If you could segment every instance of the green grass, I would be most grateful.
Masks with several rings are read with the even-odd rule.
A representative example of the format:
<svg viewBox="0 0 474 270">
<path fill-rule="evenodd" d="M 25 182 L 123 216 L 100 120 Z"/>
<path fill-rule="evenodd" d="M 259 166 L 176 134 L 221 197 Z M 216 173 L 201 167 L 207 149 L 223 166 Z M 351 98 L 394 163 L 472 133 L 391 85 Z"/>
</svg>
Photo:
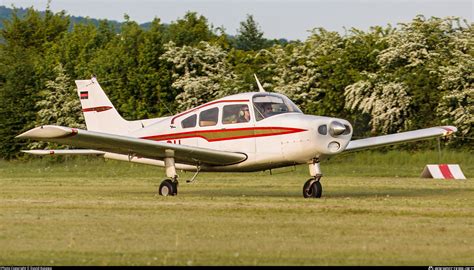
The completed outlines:
<svg viewBox="0 0 474 270">
<path fill-rule="evenodd" d="M 201 173 L 195 183 L 185 183 L 192 173 L 181 174 L 178 197 L 157 197 L 156 190 L 164 175 L 163 170 L 155 167 L 95 159 L 73 159 L 63 162 L 53 162 L 46 158 L 25 162 L 0 162 L 0 265 L 472 265 L 474 261 L 474 209 L 473 156 L 468 153 L 444 152 L 439 162 L 437 152 L 418 153 L 390 152 L 384 154 L 373 152 L 363 152 L 332 159 L 323 163 L 323 199 L 303 199 L 301 193 L 302 185 L 308 177 L 307 166 L 298 166 L 293 172 L 270 175 L 266 173 L 217 174 Z M 438 180 L 417 178 L 427 163 L 459 163 L 469 180 Z"/>
</svg>

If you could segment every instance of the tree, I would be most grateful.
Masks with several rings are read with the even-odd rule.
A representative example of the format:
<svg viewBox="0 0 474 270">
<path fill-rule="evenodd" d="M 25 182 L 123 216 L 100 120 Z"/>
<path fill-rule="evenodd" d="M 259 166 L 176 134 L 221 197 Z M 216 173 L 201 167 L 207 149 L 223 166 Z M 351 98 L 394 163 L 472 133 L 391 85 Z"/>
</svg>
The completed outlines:
<svg viewBox="0 0 474 270">
<path fill-rule="evenodd" d="M 471 58 L 468 63 L 459 62 L 458 66 L 447 67 L 441 70 L 443 71 L 442 82 L 439 88 L 443 90 L 447 90 L 441 99 L 436 111 L 444 124 L 452 124 L 459 128 L 459 135 L 471 137 L 473 136 L 474 116 L 474 77 L 472 72 L 474 69 L 474 62 Z"/>
<path fill-rule="evenodd" d="M 408 117 L 410 117 L 411 124 L 406 126 L 408 128 L 421 128 L 440 124 L 437 116 L 433 112 L 438 104 L 443 94 L 437 90 L 441 82 L 440 67 L 445 66 L 452 57 L 452 54 L 455 50 L 452 45 L 451 41 L 455 33 L 461 31 L 462 27 L 456 26 L 454 18 L 446 18 L 442 19 L 433 17 L 428 20 L 422 16 L 417 16 L 410 23 L 400 24 L 400 28 L 384 38 L 384 42 L 389 46 L 377 56 L 377 61 L 380 67 L 379 74 L 384 74 L 384 77 L 390 76 L 392 81 L 396 80 L 403 83 L 407 88 L 408 94 L 412 100 L 410 105 Z"/>
<path fill-rule="evenodd" d="M 246 50 L 252 50 L 256 51 L 264 48 L 266 40 L 263 37 L 263 33 L 257 23 L 254 19 L 252 15 L 248 15 L 245 21 L 240 22 L 240 26 L 237 31 L 238 33 L 235 40 L 237 49 Z"/>
<path fill-rule="evenodd" d="M 145 38 L 145 32 L 135 21 L 130 21 L 129 17 L 125 15 L 125 21 L 122 25 L 120 33 L 114 36 L 112 40 L 96 52 L 95 56 L 87 65 L 90 74 L 95 74 L 112 102 L 123 117 L 127 119 L 137 119 L 146 117 L 147 113 L 147 109 L 141 101 L 141 92 L 143 88 L 141 78 L 146 75 L 140 72 L 141 51 Z"/>
<path fill-rule="evenodd" d="M 28 9 L 26 15 L 21 17 L 14 12 L 10 21 L 5 22 L 4 27 L 0 32 L 3 41 L 0 45 L 0 86 L 0 157 L 8 159 L 15 157 L 26 142 L 15 140 L 15 136 L 33 127 L 36 115 L 35 105 L 38 99 L 38 92 L 43 87 L 48 75 L 51 71 L 46 70 L 41 67 L 45 50 L 53 43 L 58 41 L 68 29 L 69 19 L 63 11 L 55 14 L 47 10 L 43 16 L 33 9 Z"/>
<path fill-rule="evenodd" d="M 458 129 L 458 135 L 474 138 L 474 72 L 474 50 L 472 46 L 474 39 L 474 28 L 472 25 L 455 34 L 451 42 L 452 56 L 447 65 L 439 68 L 441 80 L 438 90 L 443 93 L 443 95 L 436 110 L 438 117 L 442 118 L 441 122 L 445 124 L 454 124 Z"/>
<path fill-rule="evenodd" d="M 273 55 L 273 61 L 271 61 L 265 66 L 265 70 L 273 70 L 272 85 L 274 91 L 282 93 L 294 100 L 296 104 L 300 106 L 305 113 L 341 117 L 345 117 L 343 92 L 345 87 L 350 81 L 350 74 L 345 70 L 346 62 L 344 55 L 344 39 L 336 32 L 327 31 L 321 28 L 313 29 L 313 33 L 304 43 L 298 43 L 290 44 L 284 47 L 280 46 L 275 46 L 267 50 Z"/>
<path fill-rule="evenodd" d="M 201 42 L 197 47 L 187 46 L 178 47 L 174 43 L 170 42 L 166 47 L 166 51 L 160 58 L 173 64 L 173 77 L 174 81 L 172 87 L 179 90 L 179 94 L 175 97 L 179 105 L 178 108 L 183 110 L 188 109 L 214 99 L 238 92 L 241 82 L 233 72 L 229 64 L 226 59 L 227 53 L 218 46 L 209 44 L 208 42 Z"/>
<path fill-rule="evenodd" d="M 397 82 L 393 82 L 386 78 L 381 78 L 376 74 L 367 74 L 367 79 L 359 81 L 346 87 L 345 93 L 346 101 L 346 108 L 353 111 L 357 110 L 371 115 L 370 123 L 372 127 L 372 133 L 393 133 L 405 129 L 410 120 L 408 119 L 409 113 L 409 107 L 411 99 L 407 93 L 407 86 L 403 83 Z"/>
<path fill-rule="evenodd" d="M 370 113 L 373 117 L 371 121 L 372 131 L 386 132 L 390 130 L 397 131 L 420 128 L 441 124 L 440 113 L 444 112 L 441 119 L 446 123 L 452 123 L 462 115 L 464 120 L 456 122 L 460 123 L 469 118 L 469 90 L 472 86 L 468 79 L 472 70 L 468 49 L 472 43 L 472 31 L 466 31 L 473 26 L 463 27 L 457 18 L 434 18 L 426 19 L 422 16 L 417 16 L 412 22 L 405 24 L 383 36 L 379 41 L 385 48 L 379 51 L 376 56 L 377 65 L 372 65 L 360 74 L 359 81 L 346 87 L 346 96 L 347 108 Z"/>
<path fill-rule="evenodd" d="M 175 22 L 173 22 L 167 27 L 165 42 L 172 41 L 177 45 L 175 46 L 192 45 L 196 45 L 203 41 L 209 41 L 215 37 L 215 36 L 209 26 L 207 20 L 204 16 L 198 16 L 196 12 L 187 12 L 183 19 L 179 19 Z"/>
<path fill-rule="evenodd" d="M 56 76 L 55 80 L 46 81 L 46 89 L 40 92 L 40 99 L 36 104 L 37 109 L 35 126 L 44 125 L 57 125 L 85 129 L 84 119 L 75 86 L 71 84 L 71 79 L 65 74 L 65 70 L 61 64 L 58 64 L 54 69 Z M 29 145 L 30 149 L 39 148 L 44 149 L 49 143 L 39 142 L 34 142 Z M 59 147 L 55 143 L 55 147 Z"/>
<path fill-rule="evenodd" d="M 55 80 L 51 80 L 47 81 L 45 90 L 40 92 L 40 99 L 36 104 L 37 109 L 38 107 L 36 125 L 42 125 L 51 124 L 86 129 L 79 99 L 76 90 L 76 86 L 72 84 L 72 81 L 66 73 L 65 75 L 65 70 L 61 64 L 58 64 L 54 69 L 56 76 Z"/>
<path fill-rule="evenodd" d="M 140 27 L 136 22 L 130 21 L 129 17 L 125 16 L 125 21 L 122 25 L 120 32 L 111 36 L 106 24 L 92 32 L 84 31 L 84 27 L 76 27 L 74 32 L 79 31 L 75 34 L 71 34 L 77 41 L 79 48 L 90 48 L 79 54 L 76 67 L 77 77 L 88 78 L 94 73 L 111 100 L 123 117 L 129 119 L 151 118 L 163 115 L 168 113 L 167 107 L 172 107 L 176 94 L 171 88 L 170 69 L 167 62 L 158 59 L 164 51 L 163 44 L 166 35 L 164 26 L 159 19 L 154 19 L 148 26 L 146 30 Z"/>
<path fill-rule="evenodd" d="M 35 88 L 36 79 L 35 75 L 34 64 L 36 55 L 30 51 L 18 46 L 14 46 L 0 45 L 0 78 L 3 80 L 0 84 L 0 154 L 1 158 L 8 159 L 15 158 L 26 143 L 15 139 L 16 136 L 32 127 L 35 119 L 35 103 L 37 99 L 37 92 Z"/>
</svg>

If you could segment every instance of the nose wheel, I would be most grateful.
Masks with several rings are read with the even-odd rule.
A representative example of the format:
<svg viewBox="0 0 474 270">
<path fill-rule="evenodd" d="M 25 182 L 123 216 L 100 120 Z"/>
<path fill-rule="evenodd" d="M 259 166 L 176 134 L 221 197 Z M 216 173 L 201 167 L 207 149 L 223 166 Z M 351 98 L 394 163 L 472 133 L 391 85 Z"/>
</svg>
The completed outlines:
<svg viewBox="0 0 474 270">
<path fill-rule="evenodd" d="M 303 187 L 303 194 L 304 198 L 320 198 L 322 195 L 322 186 L 319 180 L 320 180 L 320 177 L 315 177 L 317 178 L 312 178 L 307 181 L 306 182 Z"/>
<path fill-rule="evenodd" d="M 310 175 L 313 177 L 306 181 L 306 182 L 303 187 L 303 194 L 304 198 L 320 198 L 322 195 L 322 186 L 320 182 L 322 175 L 320 167 L 320 162 L 319 158 L 315 158 L 309 162 L 309 167 Z"/>
</svg>

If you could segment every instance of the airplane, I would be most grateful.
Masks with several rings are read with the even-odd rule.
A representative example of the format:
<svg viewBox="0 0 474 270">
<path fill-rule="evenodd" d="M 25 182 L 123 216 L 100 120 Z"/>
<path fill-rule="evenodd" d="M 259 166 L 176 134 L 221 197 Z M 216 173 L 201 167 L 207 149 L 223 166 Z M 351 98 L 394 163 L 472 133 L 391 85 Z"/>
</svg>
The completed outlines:
<svg viewBox="0 0 474 270">
<path fill-rule="evenodd" d="M 301 110 L 286 96 L 278 93 L 266 92 L 255 75 L 259 91 L 236 94 L 215 100 L 171 116 L 141 120 L 129 121 L 122 118 L 101 87 L 95 76 L 88 80 L 76 80 L 77 91 L 81 104 L 87 130 L 53 125 L 43 125 L 24 132 L 16 137 L 63 144 L 86 149 L 56 150 L 24 150 L 23 152 L 39 155 L 99 155 L 105 158 L 164 167 L 167 178 L 161 182 L 157 193 L 163 196 L 175 196 L 178 192 L 178 170 L 196 172 L 188 182 L 193 182 L 199 172 L 254 172 L 301 164 L 308 164 L 310 177 L 303 185 L 303 198 L 321 198 L 322 192 L 320 162 L 329 157 L 342 153 L 407 142 L 449 136 L 458 130 L 453 126 L 439 126 L 387 135 L 351 140 L 353 131 L 352 125 L 346 120 L 338 118 L 303 114 Z"/>
</svg>

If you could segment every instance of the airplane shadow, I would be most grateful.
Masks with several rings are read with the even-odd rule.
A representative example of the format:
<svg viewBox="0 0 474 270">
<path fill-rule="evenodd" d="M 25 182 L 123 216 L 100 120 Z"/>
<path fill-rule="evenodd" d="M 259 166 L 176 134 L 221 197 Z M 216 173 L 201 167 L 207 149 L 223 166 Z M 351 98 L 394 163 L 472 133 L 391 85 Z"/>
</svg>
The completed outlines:
<svg viewBox="0 0 474 270">
<path fill-rule="evenodd" d="M 453 188 L 441 190 L 439 189 L 419 188 L 409 189 L 398 189 L 376 190 L 365 190 L 361 189 L 343 190 L 334 190 L 336 191 L 326 190 L 323 189 L 323 197 L 328 199 L 333 198 L 370 198 L 393 197 L 424 197 L 436 195 L 447 196 L 458 196 L 467 190 L 463 188 Z M 201 190 L 186 191 L 186 195 L 205 197 L 272 197 L 277 198 L 302 197 L 302 191 L 298 190 L 291 190 L 282 192 L 281 190 L 271 190 L 257 189 L 253 190 L 231 189 L 214 190 L 199 189 Z"/>
<path fill-rule="evenodd" d="M 336 191 L 331 193 L 327 192 L 324 196 L 331 198 L 345 198 L 349 197 L 362 198 L 368 198 L 391 197 L 423 197 L 436 195 L 449 196 L 455 196 L 461 194 L 466 191 L 466 189 L 458 188 L 453 188 L 441 190 L 439 189 L 417 188 L 415 189 L 398 189 L 376 190 L 360 190 L 360 189 L 348 191 Z"/>
</svg>

